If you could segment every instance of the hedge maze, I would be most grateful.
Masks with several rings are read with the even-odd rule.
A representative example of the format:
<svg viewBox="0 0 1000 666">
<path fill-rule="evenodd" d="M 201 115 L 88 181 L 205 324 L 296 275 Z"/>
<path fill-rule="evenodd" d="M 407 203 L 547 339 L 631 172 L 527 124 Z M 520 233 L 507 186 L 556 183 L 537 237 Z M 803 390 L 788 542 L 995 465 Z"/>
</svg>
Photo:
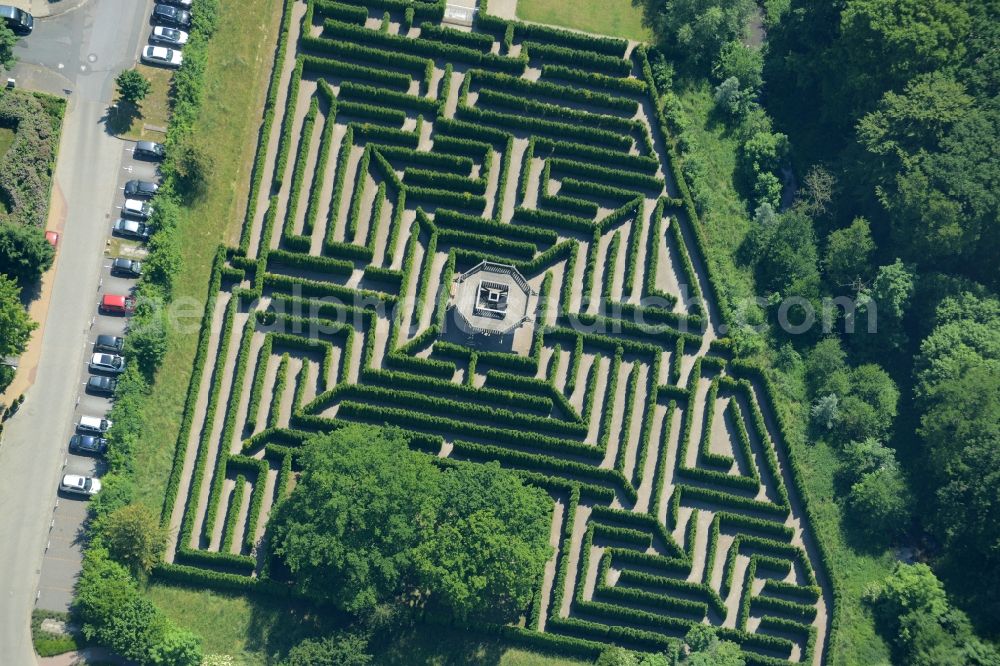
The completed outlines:
<svg viewBox="0 0 1000 666">
<path fill-rule="evenodd" d="M 820 663 L 834 623 L 834 598 L 821 545 L 810 533 L 793 452 L 785 446 L 780 419 L 771 411 L 767 380 L 750 363 L 733 358 L 702 250 L 701 230 L 675 162 L 643 48 L 626 42 L 499 19 L 482 6 L 473 33 L 443 24 L 444 3 L 403 0 L 287 0 L 240 245 L 219 250 L 208 293 L 215 305 L 207 311 L 163 518 L 178 534 L 159 576 L 201 584 L 287 594 L 287 586 L 270 576 L 261 545 L 269 510 L 294 485 L 297 448 L 312 434 L 355 422 L 397 425 L 412 432 L 414 446 L 447 460 L 499 461 L 552 493 L 552 558 L 522 627 L 491 628 L 530 642 L 587 654 L 605 642 L 656 651 L 703 621 L 742 646 L 750 664 Z M 458 276 L 485 260 L 516 268 L 531 287 L 532 320 L 509 335 L 486 338 L 456 330 L 448 304 Z"/>
</svg>

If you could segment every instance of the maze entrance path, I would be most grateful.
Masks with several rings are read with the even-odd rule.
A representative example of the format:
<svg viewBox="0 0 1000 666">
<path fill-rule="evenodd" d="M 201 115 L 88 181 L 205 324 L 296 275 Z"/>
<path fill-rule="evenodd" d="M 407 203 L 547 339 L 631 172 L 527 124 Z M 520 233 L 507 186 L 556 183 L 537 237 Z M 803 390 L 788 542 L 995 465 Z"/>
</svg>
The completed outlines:
<svg viewBox="0 0 1000 666">
<path fill-rule="evenodd" d="M 441 24 L 446 4 L 413 0 L 287 0 L 240 245 L 218 250 L 210 287 L 214 303 L 206 318 L 164 515 L 177 533 L 159 575 L 201 584 L 273 592 L 285 589 L 261 570 L 269 511 L 295 485 L 296 453 L 309 436 L 355 422 L 398 425 L 412 432 L 414 446 L 432 455 L 471 461 L 499 461 L 553 496 L 552 555 L 524 624 L 507 633 L 566 650 L 611 642 L 648 650 L 662 649 L 696 623 L 709 623 L 744 650 L 749 664 L 823 663 L 834 601 L 821 547 L 808 525 L 793 460 L 770 406 L 765 378 L 731 353 L 701 247 L 701 231 L 673 159 L 643 47 L 628 42 L 500 19 L 481 5 L 473 32 Z M 461 327 L 452 308 L 464 275 L 483 261 L 496 273 L 493 300 L 506 302 L 511 286 L 524 289 L 531 307 L 526 322 L 488 336 Z"/>
</svg>

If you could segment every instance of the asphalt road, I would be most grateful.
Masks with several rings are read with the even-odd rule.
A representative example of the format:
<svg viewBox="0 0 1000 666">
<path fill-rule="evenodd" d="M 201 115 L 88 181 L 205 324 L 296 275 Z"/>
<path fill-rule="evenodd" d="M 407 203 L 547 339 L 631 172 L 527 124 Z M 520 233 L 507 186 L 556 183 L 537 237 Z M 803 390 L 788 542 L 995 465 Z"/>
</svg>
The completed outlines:
<svg viewBox="0 0 1000 666">
<path fill-rule="evenodd" d="M 149 0 L 88 0 L 81 7 L 36 21 L 34 33 L 21 41 L 15 52 L 20 61 L 12 73 L 21 87 L 68 95 L 69 101 L 55 178 L 55 196 L 63 199 L 66 212 L 49 312 L 36 379 L 20 412 L 6 423 L 0 454 L 0 536 L 0 663 L 18 666 L 35 664 L 30 635 L 30 620 L 53 518 L 58 480 L 68 459 L 71 470 L 87 470 L 93 461 L 68 457 L 67 442 L 82 412 L 77 407 L 94 333 L 124 324 L 95 315 L 102 276 L 108 288 L 105 247 L 122 196 L 119 188 L 131 160 L 130 145 L 105 133 L 103 119 L 112 96 L 117 72 L 132 66 L 148 30 Z M 88 411 L 107 407 L 84 396 L 80 401 Z M 82 517 L 82 504 L 65 513 Z M 61 508 L 73 500 L 61 498 Z"/>
</svg>

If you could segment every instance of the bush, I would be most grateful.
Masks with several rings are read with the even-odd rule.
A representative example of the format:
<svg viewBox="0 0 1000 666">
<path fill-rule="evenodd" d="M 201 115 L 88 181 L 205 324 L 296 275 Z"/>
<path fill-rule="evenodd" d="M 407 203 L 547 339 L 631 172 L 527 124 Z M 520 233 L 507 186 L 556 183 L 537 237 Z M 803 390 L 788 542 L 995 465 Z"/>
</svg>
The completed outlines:
<svg viewBox="0 0 1000 666">
<path fill-rule="evenodd" d="M 369 666 L 374 658 L 368 652 L 368 639 L 360 634 L 340 633 L 320 639 L 305 639 L 294 646 L 289 652 L 287 657 L 281 662 L 281 666 Z"/>
<path fill-rule="evenodd" d="M 32 94 L 17 90 L 7 90 L 0 97 L 0 125 L 17 128 L 13 141 L 6 153 L 0 157 L 0 188 L 5 194 L 6 215 L 0 215 L 2 222 L 44 227 L 47 219 L 52 172 L 58 148 L 59 131 L 64 103 L 46 106 L 48 96 Z"/>
</svg>

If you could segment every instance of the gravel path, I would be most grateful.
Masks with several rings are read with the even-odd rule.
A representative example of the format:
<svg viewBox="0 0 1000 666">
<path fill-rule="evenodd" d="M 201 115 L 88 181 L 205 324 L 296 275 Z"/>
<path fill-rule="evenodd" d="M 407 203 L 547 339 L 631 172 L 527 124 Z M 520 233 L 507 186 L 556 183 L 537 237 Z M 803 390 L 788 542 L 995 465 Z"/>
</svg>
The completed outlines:
<svg viewBox="0 0 1000 666">
<path fill-rule="evenodd" d="M 169 525 L 169 534 L 176 535 L 179 531 L 191 489 L 190 485 L 202 429 L 204 425 L 206 411 L 216 363 L 216 359 L 226 307 L 228 302 L 228 294 L 221 293 L 216 301 L 216 307 L 210 330 L 209 345 L 210 352 L 202 371 L 194 413 L 196 415 L 189 433 L 179 489 L 174 502 Z M 167 549 L 166 558 L 167 562 L 173 562 L 175 551 L 178 544 L 174 543 Z"/>
<path fill-rule="evenodd" d="M 542 601 L 538 621 L 538 631 L 544 631 L 553 586 L 555 579 L 556 567 L 560 553 L 564 515 L 566 511 L 564 500 L 560 495 L 554 499 L 553 514 L 549 537 L 549 544 L 552 549 L 552 555 L 546 563 L 543 573 L 541 592 L 540 591 Z"/>
</svg>

